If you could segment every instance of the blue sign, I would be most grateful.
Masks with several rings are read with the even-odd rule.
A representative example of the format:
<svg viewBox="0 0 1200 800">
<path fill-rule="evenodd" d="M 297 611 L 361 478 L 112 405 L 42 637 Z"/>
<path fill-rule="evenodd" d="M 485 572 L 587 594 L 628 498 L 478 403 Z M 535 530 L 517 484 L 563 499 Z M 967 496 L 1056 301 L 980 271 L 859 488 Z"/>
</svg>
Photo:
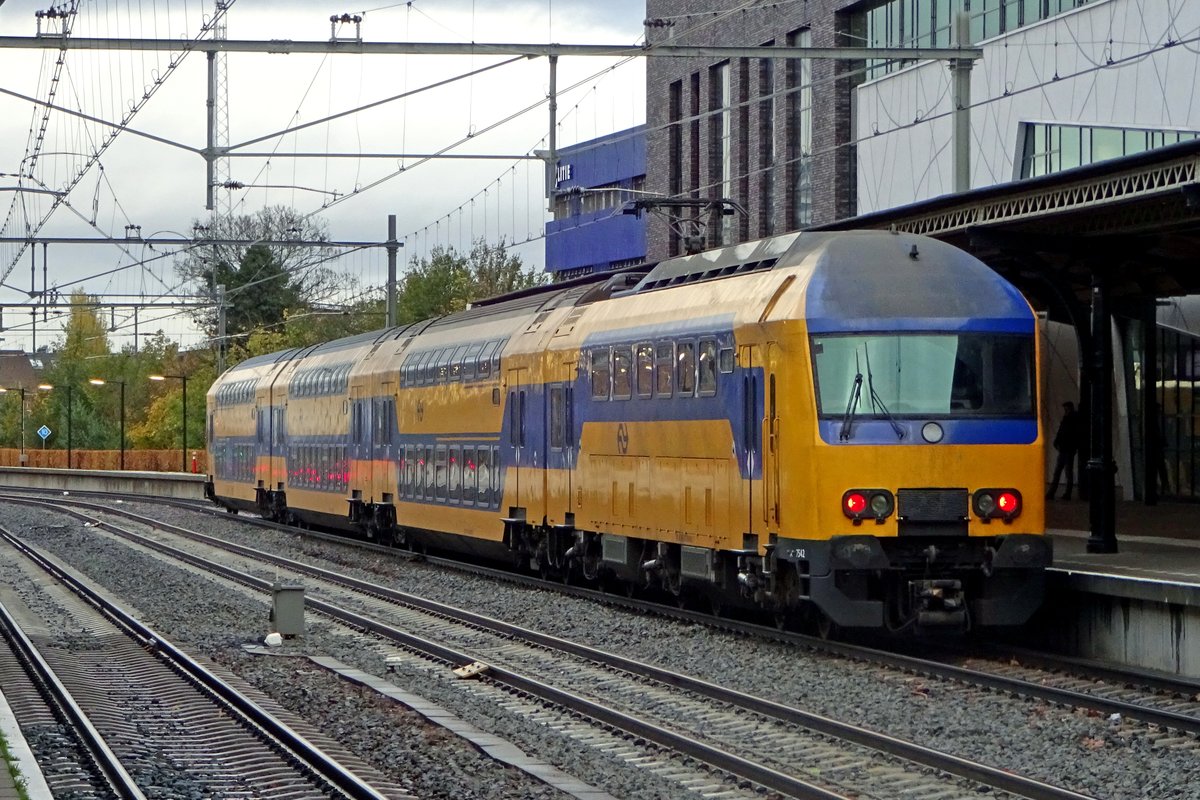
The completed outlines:
<svg viewBox="0 0 1200 800">
<path fill-rule="evenodd" d="M 47 439 L 51 434 L 52 430 L 45 425 L 42 425 L 37 431 L 37 433 L 43 441 Z"/>
</svg>

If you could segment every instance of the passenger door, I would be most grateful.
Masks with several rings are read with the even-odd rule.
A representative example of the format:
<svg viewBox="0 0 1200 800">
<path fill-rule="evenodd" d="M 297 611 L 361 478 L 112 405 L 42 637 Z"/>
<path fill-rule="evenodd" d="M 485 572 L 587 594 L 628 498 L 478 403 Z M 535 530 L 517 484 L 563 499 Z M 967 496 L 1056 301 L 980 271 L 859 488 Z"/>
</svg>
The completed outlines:
<svg viewBox="0 0 1200 800">
<path fill-rule="evenodd" d="M 545 477 L 547 513 L 550 524 L 573 525 L 574 511 L 572 500 L 574 488 L 577 453 L 574 429 L 574 382 L 576 365 L 574 361 L 565 361 L 559 367 L 555 381 L 550 385 L 546 413 L 546 428 L 548 439 L 548 448 L 544 471 Z"/>
<path fill-rule="evenodd" d="M 777 370 L 780 359 L 779 345 L 775 342 L 768 342 L 763 372 L 765 409 L 764 424 L 764 444 L 763 461 L 764 469 L 763 480 L 766 511 L 765 519 L 769 531 L 777 531 L 780 523 L 780 467 L 781 459 L 780 436 L 779 398 L 777 392 Z"/>
<path fill-rule="evenodd" d="M 746 510 L 745 534 L 750 538 L 765 542 L 766 505 L 764 501 L 761 477 L 763 473 L 762 422 L 763 418 L 762 365 L 761 348 L 756 345 L 745 345 L 740 348 L 740 363 L 743 369 L 741 393 L 742 401 L 742 418 L 741 445 L 739 454 L 743 491 L 743 506 Z"/>
<path fill-rule="evenodd" d="M 527 372 L 525 368 L 508 369 L 507 376 L 508 396 L 506 406 L 507 449 L 510 453 L 510 461 L 505 471 L 503 490 L 512 507 L 527 508 L 524 499 L 528 490 L 524 485 L 533 477 L 529 473 L 529 454 L 530 444 L 527 440 L 528 436 L 528 404 L 526 380 Z"/>
</svg>

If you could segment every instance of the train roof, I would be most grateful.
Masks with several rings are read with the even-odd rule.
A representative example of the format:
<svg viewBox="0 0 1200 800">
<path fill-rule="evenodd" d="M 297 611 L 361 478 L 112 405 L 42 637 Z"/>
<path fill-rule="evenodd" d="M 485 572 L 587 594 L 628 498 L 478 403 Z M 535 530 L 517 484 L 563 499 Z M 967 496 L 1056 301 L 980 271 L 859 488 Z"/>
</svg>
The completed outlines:
<svg viewBox="0 0 1200 800">
<path fill-rule="evenodd" d="M 248 358 L 229 368 L 229 372 L 236 370 L 245 369 L 274 364 L 289 360 L 298 354 L 304 348 L 291 348 L 267 354 L 259 355 Z"/>
<path fill-rule="evenodd" d="M 1032 333 L 1035 318 L 1027 301 L 1015 287 L 969 253 L 938 240 L 914 234 L 879 231 L 858 231 L 842 233 L 804 233 L 787 259 L 817 257 L 807 292 L 805 315 L 810 332 L 883 329 L 970 330 L 1017 333 Z"/>
</svg>

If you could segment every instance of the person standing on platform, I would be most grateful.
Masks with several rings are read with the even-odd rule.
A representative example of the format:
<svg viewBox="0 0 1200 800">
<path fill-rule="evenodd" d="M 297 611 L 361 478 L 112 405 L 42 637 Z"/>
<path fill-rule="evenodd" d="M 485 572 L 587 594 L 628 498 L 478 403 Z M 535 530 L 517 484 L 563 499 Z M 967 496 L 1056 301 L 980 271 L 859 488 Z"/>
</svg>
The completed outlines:
<svg viewBox="0 0 1200 800">
<path fill-rule="evenodd" d="M 1046 495 L 1046 499 L 1053 499 L 1056 495 L 1062 473 L 1066 471 L 1066 487 L 1064 499 L 1070 500 L 1074 488 L 1075 478 L 1075 464 L 1080 442 L 1081 434 L 1079 416 L 1072 401 L 1063 402 L 1064 414 L 1052 444 L 1057 452 L 1056 461 L 1051 482 Z"/>
</svg>

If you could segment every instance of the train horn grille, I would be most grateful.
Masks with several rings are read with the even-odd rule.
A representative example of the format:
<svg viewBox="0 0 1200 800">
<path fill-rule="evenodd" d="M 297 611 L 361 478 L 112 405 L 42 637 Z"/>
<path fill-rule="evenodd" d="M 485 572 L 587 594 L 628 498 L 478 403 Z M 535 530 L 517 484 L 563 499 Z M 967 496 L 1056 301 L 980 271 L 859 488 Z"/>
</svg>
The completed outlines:
<svg viewBox="0 0 1200 800">
<path fill-rule="evenodd" d="M 958 522 L 967 519 L 969 508 L 969 492 L 965 489 L 900 489 L 897 494 L 897 513 L 900 520 L 915 522 Z"/>
</svg>

